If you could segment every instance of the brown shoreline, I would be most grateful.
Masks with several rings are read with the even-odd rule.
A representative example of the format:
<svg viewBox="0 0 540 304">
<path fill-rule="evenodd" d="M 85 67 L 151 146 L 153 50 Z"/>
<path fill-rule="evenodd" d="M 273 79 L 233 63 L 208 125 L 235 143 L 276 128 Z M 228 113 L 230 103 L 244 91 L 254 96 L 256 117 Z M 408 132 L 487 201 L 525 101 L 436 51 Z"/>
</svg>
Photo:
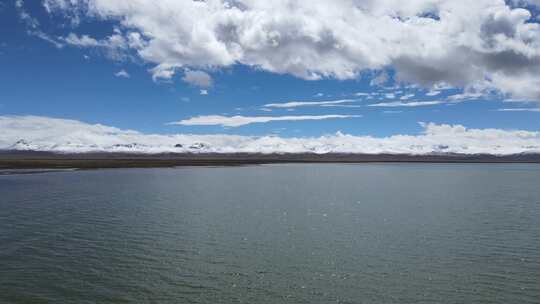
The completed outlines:
<svg viewBox="0 0 540 304">
<path fill-rule="evenodd" d="M 488 155 L 440 154 L 427 155 L 385 154 L 325 154 L 321 155 L 315 154 L 247 154 L 243 153 L 235 154 L 157 154 L 113 153 L 96 153 L 62 154 L 47 152 L 17 151 L 1 151 L 0 156 L 0 169 L 64 169 L 68 168 L 87 169 L 112 168 L 144 168 L 190 166 L 228 166 L 285 163 L 362 163 L 383 162 L 426 163 L 540 163 L 540 154 L 520 154 L 504 156 Z"/>
</svg>

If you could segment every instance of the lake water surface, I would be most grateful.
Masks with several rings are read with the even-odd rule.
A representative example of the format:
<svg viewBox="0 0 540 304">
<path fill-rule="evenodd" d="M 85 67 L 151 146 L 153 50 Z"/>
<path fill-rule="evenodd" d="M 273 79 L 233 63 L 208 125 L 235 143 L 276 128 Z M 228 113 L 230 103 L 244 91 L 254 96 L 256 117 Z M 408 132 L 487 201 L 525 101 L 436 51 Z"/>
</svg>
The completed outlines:
<svg viewBox="0 0 540 304">
<path fill-rule="evenodd" d="M 540 165 L 511 164 L 306 164 L 210 168 L 141 169 L 98 170 L 0 176 L 0 303 L 540 303 Z"/>
</svg>

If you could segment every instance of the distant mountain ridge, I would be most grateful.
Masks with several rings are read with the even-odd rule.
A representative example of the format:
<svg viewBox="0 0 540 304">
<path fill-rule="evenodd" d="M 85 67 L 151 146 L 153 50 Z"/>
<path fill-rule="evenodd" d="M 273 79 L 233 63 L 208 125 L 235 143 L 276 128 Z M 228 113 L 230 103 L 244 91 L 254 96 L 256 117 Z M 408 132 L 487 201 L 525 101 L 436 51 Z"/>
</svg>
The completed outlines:
<svg viewBox="0 0 540 304">
<path fill-rule="evenodd" d="M 461 154 L 472 155 L 479 154 L 510 155 L 524 153 L 540 153 L 540 132 L 536 131 L 468 128 L 464 126 L 432 123 L 420 123 L 421 130 L 416 134 L 398 134 L 378 137 L 367 135 L 352 135 L 339 132 L 310 137 L 288 137 L 276 135 L 186 134 L 147 134 L 131 130 L 125 130 L 98 124 L 92 124 L 71 120 L 31 116 L 0 116 L 0 150 L 29 151 L 44 151 L 60 153 L 122 153 L 145 154 L 178 153 L 214 153 L 219 154 L 242 153 L 265 154 L 327 154 L 331 153 L 354 154 L 409 154 L 413 155 L 446 154 Z"/>
<path fill-rule="evenodd" d="M 44 145 L 31 142 L 24 139 L 20 139 L 5 149 L 0 149 L 0 151 L 35 151 L 48 152 L 71 153 L 107 152 L 128 153 L 126 152 L 136 153 L 157 154 L 166 152 L 173 153 L 185 153 L 202 151 L 210 147 L 208 144 L 199 142 L 188 144 L 180 144 L 180 143 L 168 146 L 155 146 L 138 143 L 122 144 L 114 144 L 106 146 L 99 146 L 95 144 L 86 145 L 68 142 L 64 144 Z"/>
<path fill-rule="evenodd" d="M 149 155 L 160 154 L 188 154 L 192 153 L 197 154 L 203 153 L 212 154 L 311 154 L 326 155 L 324 154 L 366 155 L 416 155 L 420 156 L 435 155 L 492 155 L 496 156 L 511 155 L 521 155 L 540 154 L 540 146 L 533 145 L 522 147 L 524 151 L 516 153 L 483 153 L 473 152 L 469 153 L 459 152 L 454 152 L 450 145 L 436 143 L 428 147 L 412 144 L 408 147 L 407 151 L 392 151 L 391 149 L 370 153 L 361 150 L 357 152 L 344 149 L 338 145 L 332 144 L 315 146 L 305 145 L 298 148 L 298 142 L 296 142 L 298 151 L 290 151 L 287 148 L 287 142 L 283 142 L 277 145 L 267 147 L 261 151 L 249 151 L 249 149 L 240 148 L 236 150 L 234 147 L 222 147 L 203 142 L 187 142 L 155 145 L 139 143 L 135 142 L 126 144 L 121 144 L 117 143 L 106 145 L 88 144 L 84 144 L 72 142 L 49 144 L 45 144 L 24 139 L 20 139 L 7 147 L 0 149 L 5 152 L 14 151 L 43 152 L 50 152 L 64 154 L 111 153 L 145 154 Z"/>
</svg>

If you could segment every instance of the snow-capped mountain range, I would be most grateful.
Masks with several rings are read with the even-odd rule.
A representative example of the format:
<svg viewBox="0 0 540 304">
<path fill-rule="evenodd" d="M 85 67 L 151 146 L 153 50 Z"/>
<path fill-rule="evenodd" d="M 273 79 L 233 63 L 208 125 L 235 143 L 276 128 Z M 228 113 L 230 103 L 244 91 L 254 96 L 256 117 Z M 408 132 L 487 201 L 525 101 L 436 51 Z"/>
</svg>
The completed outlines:
<svg viewBox="0 0 540 304">
<path fill-rule="evenodd" d="M 196 135 L 184 134 L 170 135 L 148 134 L 97 124 L 88 124 L 81 121 L 33 116 L 0 116 L 0 150 L 37 151 L 46 151 L 63 153 L 110 152 L 147 153 L 149 154 L 164 153 L 314 153 L 318 154 L 337 153 L 380 154 L 384 153 L 424 155 L 438 153 L 479 154 L 508 155 L 523 153 L 540 153 L 540 132 L 516 130 L 486 129 L 469 129 L 464 126 L 428 123 L 422 123 L 423 131 L 417 135 L 395 135 L 387 137 L 356 136 L 339 133 L 317 137 L 289 138 L 274 136 L 243 136 L 218 134 L 214 135 Z"/>
</svg>

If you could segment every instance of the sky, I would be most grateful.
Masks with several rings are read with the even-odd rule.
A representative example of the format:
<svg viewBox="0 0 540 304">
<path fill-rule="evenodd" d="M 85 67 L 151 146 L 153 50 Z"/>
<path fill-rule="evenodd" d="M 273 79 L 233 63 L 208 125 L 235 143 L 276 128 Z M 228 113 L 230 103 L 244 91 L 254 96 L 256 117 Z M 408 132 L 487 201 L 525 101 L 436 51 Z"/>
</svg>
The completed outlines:
<svg viewBox="0 0 540 304">
<path fill-rule="evenodd" d="M 75 121 L 82 131 L 97 124 L 117 129 L 174 137 L 180 134 L 203 135 L 276 136 L 280 138 L 316 138 L 345 134 L 358 137 L 388 138 L 400 135 L 426 135 L 432 126 L 503 132 L 525 132 L 534 137 L 540 129 L 540 0 L 413 0 L 409 1 L 385 0 L 288 1 L 238 0 L 179 1 L 175 0 L 6 0 L 0 2 L 0 116 L 3 122 L 5 146 L 14 138 L 38 138 L 26 132 L 47 118 L 50 124 Z M 20 128 L 20 123 L 28 123 L 28 128 Z"/>
</svg>

